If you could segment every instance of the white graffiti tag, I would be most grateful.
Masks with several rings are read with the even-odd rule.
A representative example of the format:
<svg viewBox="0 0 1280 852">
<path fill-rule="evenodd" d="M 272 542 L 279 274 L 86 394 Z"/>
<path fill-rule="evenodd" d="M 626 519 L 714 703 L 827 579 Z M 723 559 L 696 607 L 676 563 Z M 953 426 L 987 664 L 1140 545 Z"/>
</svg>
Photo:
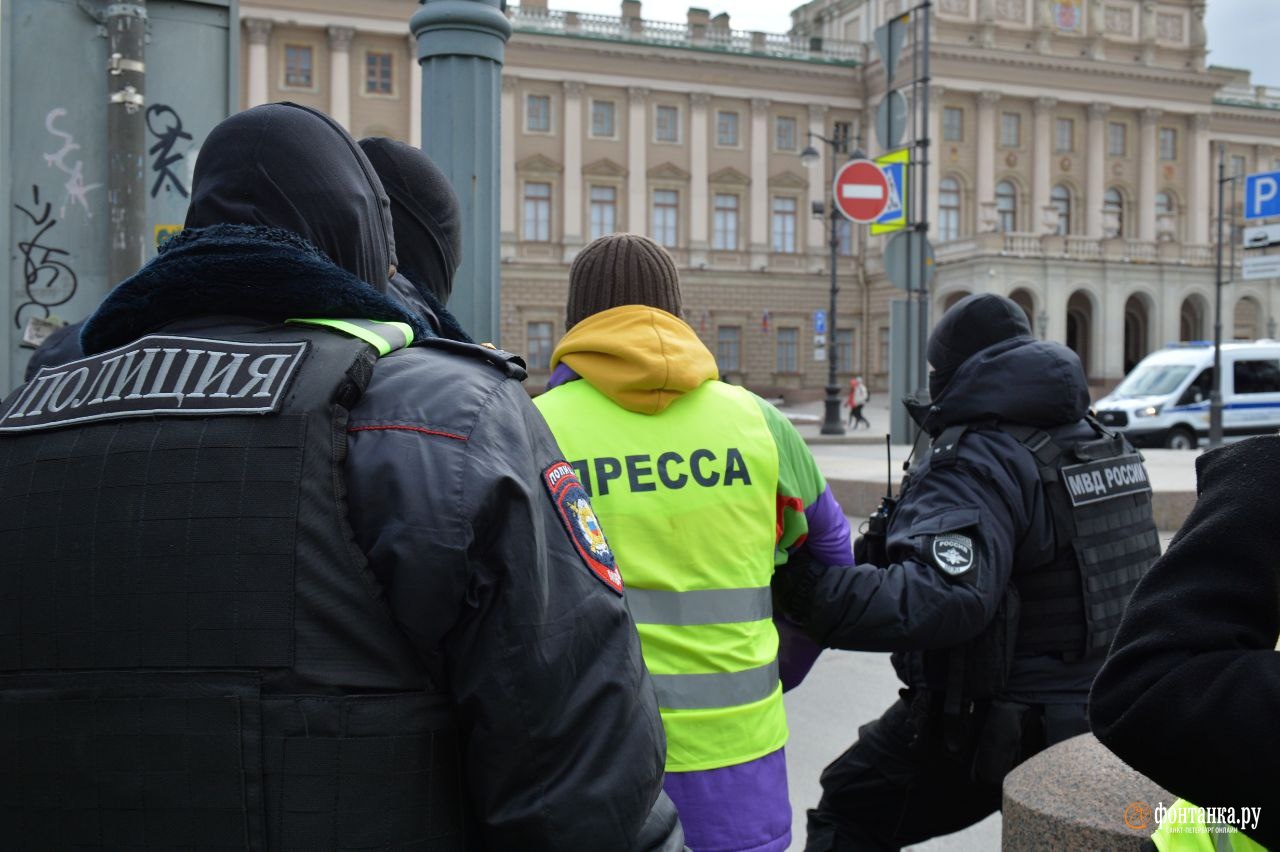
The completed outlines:
<svg viewBox="0 0 1280 852">
<path fill-rule="evenodd" d="M 68 202 L 77 202 L 91 219 L 92 213 L 86 197 L 90 191 L 102 187 L 101 183 L 86 184 L 83 175 L 83 160 L 77 160 L 72 168 L 64 162 L 67 155 L 82 148 L 74 140 L 73 135 L 55 127 L 54 122 L 68 113 L 64 108 L 54 108 L 46 115 L 45 128 L 49 133 L 62 140 L 62 147 L 57 151 L 43 155 L 46 164 L 57 169 L 68 176 L 64 185 L 66 196 L 59 210 L 59 216 L 64 218 Z"/>
</svg>

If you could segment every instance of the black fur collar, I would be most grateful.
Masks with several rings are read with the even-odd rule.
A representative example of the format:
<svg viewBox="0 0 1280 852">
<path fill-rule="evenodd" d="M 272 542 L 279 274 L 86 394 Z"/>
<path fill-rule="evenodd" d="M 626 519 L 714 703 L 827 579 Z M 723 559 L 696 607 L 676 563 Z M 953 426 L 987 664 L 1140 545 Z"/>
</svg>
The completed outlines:
<svg viewBox="0 0 1280 852">
<path fill-rule="evenodd" d="M 129 342 L 154 329 L 178 319 L 207 315 L 231 314 L 279 322 L 292 317 L 358 318 L 409 323 L 418 339 L 434 336 L 414 313 L 330 261 L 320 250 L 290 231 L 245 225 L 216 225 L 205 228 L 184 230 L 163 246 L 158 256 L 116 287 L 86 323 L 80 339 L 86 354 L 95 354 Z"/>
</svg>

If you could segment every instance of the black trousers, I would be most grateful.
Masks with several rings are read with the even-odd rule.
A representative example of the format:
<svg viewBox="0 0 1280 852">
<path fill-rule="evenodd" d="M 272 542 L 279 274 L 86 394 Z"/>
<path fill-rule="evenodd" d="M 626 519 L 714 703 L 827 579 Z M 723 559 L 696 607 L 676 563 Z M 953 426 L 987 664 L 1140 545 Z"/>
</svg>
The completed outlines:
<svg viewBox="0 0 1280 852">
<path fill-rule="evenodd" d="M 974 779 L 975 745 L 954 755 L 939 736 L 917 736 L 918 726 L 906 701 L 899 699 L 878 719 L 860 727 L 858 740 L 824 770 L 821 779 L 823 794 L 817 808 L 809 809 L 806 852 L 849 852 L 853 850 L 890 850 L 960 830 L 978 822 L 1001 807 L 1001 780 L 982 781 Z M 1021 745 L 1013 766 L 1052 744 L 1088 730 L 1085 705 L 1029 706 L 1022 718 Z"/>
</svg>

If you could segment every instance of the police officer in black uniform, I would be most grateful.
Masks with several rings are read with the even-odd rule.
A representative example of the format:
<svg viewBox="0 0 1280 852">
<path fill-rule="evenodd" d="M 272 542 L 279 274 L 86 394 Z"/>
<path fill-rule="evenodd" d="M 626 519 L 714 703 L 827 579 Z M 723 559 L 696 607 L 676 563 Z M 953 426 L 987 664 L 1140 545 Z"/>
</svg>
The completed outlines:
<svg viewBox="0 0 1280 852">
<path fill-rule="evenodd" d="M 787 573 L 776 590 L 782 609 L 825 647 L 894 652 L 893 664 L 906 689 L 880 719 L 860 727 L 858 741 L 824 770 L 822 800 L 809 814 L 807 850 L 892 849 L 964 828 L 1000 808 L 1002 779 L 1010 769 L 1045 746 L 1087 731 L 1086 698 L 1130 591 L 1159 551 L 1145 469 L 1131 446 L 1088 416 L 1089 394 L 1079 358 L 1061 344 L 1035 340 L 1020 306 L 1001 295 L 981 294 L 962 299 L 940 319 L 928 342 L 931 404 L 907 404 L 911 415 L 932 440 L 907 477 L 882 537 L 873 527 L 854 546 L 858 567 L 811 566 Z"/>
<path fill-rule="evenodd" d="M 186 230 L 108 296 L 83 329 L 84 358 L 41 370 L 0 404 L 0 845 L 6 848 L 271 849 L 680 849 L 679 822 L 660 791 L 664 744 L 661 722 L 619 579 L 583 558 L 582 506 L 563 506 L 547 475 L 564 464 L 555 443 L 521 386 L 522 365 L 508 353 L 436 338 L 420 317 L 385 295 L 395 256 L 387 198 L 366 157 L 333 120 L 295 105 L 268 105 L 234 115 L 211 132 L 197 162 Z"/>
</svg>

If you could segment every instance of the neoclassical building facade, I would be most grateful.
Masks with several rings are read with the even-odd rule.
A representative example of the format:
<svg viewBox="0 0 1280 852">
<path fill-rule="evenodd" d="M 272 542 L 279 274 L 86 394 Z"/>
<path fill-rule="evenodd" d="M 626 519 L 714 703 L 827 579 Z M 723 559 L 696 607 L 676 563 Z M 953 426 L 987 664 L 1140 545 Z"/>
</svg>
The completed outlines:
<svg viewBox="0 0 1280 852">
<path fill-rule="evenodd" d="M 839 142 L 838 162 L 855 146 L 878 155 L 869 121 L 885 89 L 883 68 L 867 45 L 875 28 L 913 3 L 902 0 L 820 0 L 795 9 L 790 34 L 745 33 L 697 8 L 680 23 L 651 22 L 635 0 L 623 0 L 615 17 L 556 10 L 539 0 L 509 10 L 514 30 L 504 67 L 501 232 L 503 282 L 501 344 L 527 355 L 536 385 L 563 329 L 568 265 L 582 244 L 614 229 L 646 233 L 669 248 L 681 269 L 688 320 L 716 355 L 727 377 L 773 394 L 816 391 L 827 378 L 815 316 L 829 301 L 828 226 L 812 209 L 826 198 L 831 147 L 820 143 L 821 163 L 807 169 L 798 158 L 811 132 Z M 929 215 L 939 268 L 931 293 L 934 315 L 966 292 L 999 291 L 1022 303 L 1038 333 L 1076 348 L 1099 387 L 1115 382 L 1141 355 L 1170 341 L 1212 335 L 1214 197 L 1218 149 L 1235 174 L 1280 167 L 1280 91 L 1251 86 L 1247 71 L 1205 67 L 1204 4 L 1182 0 L 936 0 L 931 52 Z M 243 103 L 288 99 L 325 109 L 358 136 L 383 135 L 419 142 L 421 84 L 407 27 L 414 0 L 296 0 L 241 3 Z M 880 260 L 883 240 L 843 223 L 837 232 L 839 307 L 834 340 L 842 374 L 860 373 L 882 387 L 888 368 L 888 304 L 903 294 L 885 281 Z M 1231 283 L 1224 292 L 1226 337 L 1269 335 L 1280 301 L 1273 281 Z"/>
</svg>

